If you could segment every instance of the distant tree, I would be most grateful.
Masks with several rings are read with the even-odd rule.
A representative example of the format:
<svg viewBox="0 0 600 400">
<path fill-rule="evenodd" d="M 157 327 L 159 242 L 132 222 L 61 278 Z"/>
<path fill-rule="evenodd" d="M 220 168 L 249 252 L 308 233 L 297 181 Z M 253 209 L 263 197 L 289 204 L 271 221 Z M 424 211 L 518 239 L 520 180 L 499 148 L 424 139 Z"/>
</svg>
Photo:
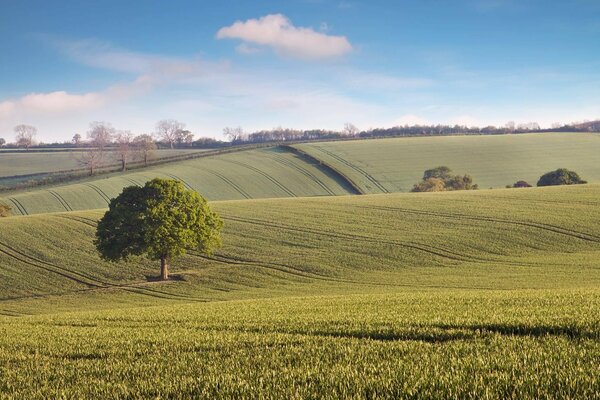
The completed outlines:
<svg viewBox="0 0 600 400">
<path fill-rule="evenodd" d="M 6 140 L 4 138 L 0 138 L 0 147 L 2 147 L 6 144 Z"/>
<path fill-rule="evenodd" d="M 516 125 L 514 121 L 510 121 L 505 124 L 505 129 L 509 132 L 514 132 L 516 128 Z"/>
<path fill-rule="evenodd" d="M 343 130 L 343 134 L 349 136 L 356 136 L 359 132 L 360 131 L 354 124 L 350 123 L 345 123 L 344 126 Z"/>
<path fill-rule="evenodd" d="M 121 164 L 121 170 L 126 171 L 128 162 L 131 155 L 133 135 L 130 131 L 118 131 L 115 136 L 115 141 L 117 145 L 117 153 L 118 159 Z"/>
<path fill-rule="evenodd" d="M 37 135 L 37 129 L 33 126 L 21 124 L 14 127 L 14 131 L 16 134 L 16 144 L 20 147 L 24 147 L 28 150 L 31 145 L 33 144 L 35 136 Z"/>
<path fill-rule="evenodd" d="M 71 141 L 71 143 L 75 145 L 75 146 L 79 146 L 80 145 L 82 140 L 82 136 L 78 133 L 74 135 Z"/>
<path fill-rule="evenodd" d="M 181 132 L 184 130 L 185 124 L 182 123 L 173 119 L 168 119 L 157 122 L 156 127 L 156 133 L 157 137 L 161 138 L 164 142 L 169 143 L 171 149 L 173 149 L 174 145 L 181 136 Z"/>
<path fill-rule="evenodd" d="M 581 179 L 579 175 L 575 172 L 569 170 L 565 168 L 561 168 L 554 171 L 549 172 L 541 176 L 537 183 L 537 186 L 569 185 L 578 184 L 584 184 L 588 182 Z"/>
<path fill-rule="evenodd" d="M 442 179 L 432 177 L 422 181 L 418 183 L 413 186 L 412 192 L 433 192 L 444 191 L 446 190 L 445 183 Z"/>
<path fill-rule="evenodd" d="M 0 203 L 0 217 L 8 217 L 12 208 L 6 204 L 2 203 Z"/>
<path fill-rule="evenodd" d="M 106 157 L 105 149 L 111 142 L 116 133 L 116 131 L 110 123 L 96 121 L 91 123 L 87 135 L 90 146 L 84 151 L 79 153 L 76 159 L 81 166 L 89 169 L 91 175 L 93 176 L 98 167 L 102 165 Z"/>
<path fill-rule="evenodd" d="M 225 127 L 223 130 L 223 134 L 230 142 L 234 143 L 243 141 L 245 139 L 246 135 L 241 127 L 232 128 L 230 127 Z"/>
<path fill-rule="evenodd" d="M 439 166 L 425 171 L 421 182 L 418 183 L 413 186 L 412 192 L 450 191 L 457 190 L 474 190 L 478 189 L 478 185 L 473 183 L 473 178 L 467 174 L 462 176 L 458 175 L 452 175 L 452 172 L 450 168 L 446 166 Z"/>
<path fill-rule="evenodd" d="M 100 152 L 104 151 L 106 147 L 110 144 L 114 137 L 116 133 L 115 127 L 114 129 L 111 124 L 107 122 L 102 122 L 96 121 L 91 123 L 90 124 L 90 128 L 87 133 L 88 138 L 90 141 L 91 146 L 96 148 Z"/>
<path fill-rule="evenodd" d="M 451 177 L 451 170 L 449 167 L 445 166 L 441 166 L 431 169 L 425 171 L 422 180 L 426 180 L 430 178 L 437 178 L 442 180 L 445 181 L 449 180 Z"/>
<path fill-rule="evenodd" d="M 514 188 L 522 188 L 533 187 L 528 182 L 521 180 L 520 180 L 516 182 L 511 186 Z M 510 185 L 509 187 L 511 187 Z"/>
<path fill-rule="evenodd" d="M 146 167 L 148 164 L 148 160 L 154 156 L 157 147 L 151 135 L 147 134 L 143 134 L 135 137 L 133 141 L 133 145 L 136 153 L 138 154 L 139 158 L 143 160 Z"/>
<path fill-rule="evenodd" d="M 103 259 L 117 261 L 134 256 L 145 256 L 153 260 L 161 260 L 161 280 L 169 280 L 169 264 L 173 259 L 186 253 L 187 250 L 195 250 L 208 254 L 221 245 L 220 231 L 222 227 L 222 221 L 218 215 L 211 210 L 204 198 L 194 191 L 185 189 L 181 182 L 156 178 L 148 182 L 143 187 L 127 186 L 119 196 L 111 200 L 108 210 L 98 224 L 95 244 Z"/>
</svg>

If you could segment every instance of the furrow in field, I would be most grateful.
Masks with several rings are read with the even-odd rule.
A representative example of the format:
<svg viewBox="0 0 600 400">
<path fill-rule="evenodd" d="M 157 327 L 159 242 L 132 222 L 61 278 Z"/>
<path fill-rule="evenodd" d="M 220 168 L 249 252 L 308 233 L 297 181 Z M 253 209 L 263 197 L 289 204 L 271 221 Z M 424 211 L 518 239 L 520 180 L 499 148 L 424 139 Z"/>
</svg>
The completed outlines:
<svg viewBox="0 0 600 400">
<path fill-rule="evenodd" d="M 356 165 L 348 161 L 334 153 L 324 149 L 324 148 L 317 146 L 312 146 L 310 147 L 320 151 L 326 154 L 344 164 L 361 174 L 377 187 L 381 192 L 386 193 L 390 193 L 388 189 L 381 184 L 371 175 Z"/>
<path fill-rule="evenodd" d="M 190 167 L 198 169 L 213 174 L 232 187 L 246 199 L 250 199 L 252 197 L 246 192 L 238 185 L 225 176 L 211 169 L 204 167 L 202 167 L 202 168 L 190 165 Z"/>
<path fill-rule="evenodd" d="M 85 183 L 83 184 L 91 188 L 98 193 L 99 196 L 109 204 L 110 203 L 110 199 L 101 189 L 94 185 L 90 183 Z"/>
<path fill-rule="evenodd" d="M 59 203 L 64 207 L 66 211 L 73 211 L 72 209 L 64 199 L 57 192 L 50 190 L 48 190 L 49 193 L 58 200 Z"/>
<path fill-rule="evenodd" d="M 297 197 L 297 195 L 287 188 L 273 177 L 261 170 L 255 167 L 248 164 L 237 161 L 224 159 L 223 161 L 235 164 L 252 170 L 261 175 L 270 181 L 290 196 L 293 197 Z"/>
<path fill-rule="evenodd" d="M 306 169 L 297 165 L 294 163 L 279 155 L 270 153 L 264 152 L 264 154 L 272 159 L 276 162 L 294 169 L 306 176 L 310 179 L 316 183 L 322 188 L 330 195 L 336 195 L 331 189 L 312 173 Z"/>
<path fill-rule="evenodd" d="M 17 199 L 13 198 L 9 198 L 9 199 L 17 208 L 22 215 L 28 215 L 28 213 L 25 208 Z"/>
<path fill-rule="evenodd" d="M 422 215 L 426 215 L 458 219 L 500 223 L 513 225 L 517 225 L 544 230 L 572 237 L 583 240 L 595 242 L 600 242 L 600 237 L 595 235 L 574 230 L 554 225 L 549 224 L 515 220 L 480 216 L 474 216 L 456 213 L 438 212 L 401 208 L 381 206 L 355 206 L 361 208 L 378 209 L 376 210 L 399 212 Z"/>
<path fill-rule="evenodd" d="M 445 259 L 449 259 L 454 261 L 473 262 L 476 258 L 468 258 L 461 254 L 455 253 L 447 250 L 424 244 L 392 241 L 381 238 L 376 238 L 359 235 L 343 234 L 319 230 L 312 228 L 298 228 L 300 227 L 273 223 L 255 219 L 235 217 L 222 215 L 223 219 L 259 225 L 271 228 L 277 228 L 292 231 L 314 234 L 326 237 L 330 237 L 349 240 L 355 240 L 379 244 L 385 244 L 413 249 L 431 254 Z M 495 260 L 484 260 L 487 262 L 492 262 Z"/>
<path fill-rule="evenodd" d="M 192 186 L 187 183 L 187 182 L 175 175 L 170 173 L 162 172 L 161 173 L 169 177 L 178 181 L 182 182 L 183 184 L 187 189 L 194 190 Z"/>
</svg>

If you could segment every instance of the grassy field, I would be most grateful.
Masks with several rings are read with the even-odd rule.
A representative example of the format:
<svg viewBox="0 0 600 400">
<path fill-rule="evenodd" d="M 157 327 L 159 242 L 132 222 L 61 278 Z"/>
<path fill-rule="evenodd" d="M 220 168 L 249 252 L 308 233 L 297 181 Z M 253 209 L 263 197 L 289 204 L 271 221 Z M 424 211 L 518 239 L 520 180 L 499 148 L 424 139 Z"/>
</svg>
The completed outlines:
<svg viewBox="0 0 600 400">
<path fill-rule="evenodd" d="M 116 196 L 125 186 L 140 185 L 157 176 L 164 178 L 181 180 L 189 188 L 195 189 L 211 200 L 342 195 L 351 193 L 351 189 L 346 182 L 316 164 L 312 163 L 293 153 L 276 148 L 251 150 L 167 164 L 88 180 L 88 181 L 47 188 L 37 188 L 30 191 L 16 194 L 0 194 L 0 200 L 10 205 L 15 215 L 65 211 L 94 209 L 106 207 L 109 199 Z"/>
<path fill-rule="evenodd" d="M 62 171 L 82 168 L 77 159 L 78 151 L 26 151 L 12 152 L 0 151 L 0 178 L 4 178 L 17 175 L 24 175 L 51 172 Z M 155 158 L 162 158 L 202 151 L 196 149 L 192 150 L 182 149 L 165 149 L 156 151 Z M 114 152 L 108 152 L 105 161 L 105 165 L 118 165 L 117 156 Z"/>
<path fill-rule="evenodd" d="M 481 188 L 500 188 L 522 179 L 535 186 L 539 177 L 546 172 L 564 167 L 575 170 L 590 182 L 600 182 L 600 135 L 596 133 L 536 133 L 530 134 L 487 136 L 462 136 L 403 138 L 299 144 L 294 146 L 334 167 L 353 181 L 366 193 L 407 192 L 421 179 L 424 170 L 442 165 L 448 166 L 456 173 L 472 175 Z"/>
<path fill-rule="evenodd" d="M 75 212 L 0 219 L 0 333 L 0 390 L 6 397 L 25 398 L 70 397 L 107 397 L 386 398 L 598 398 L 600 391 L 600 263 L 600 185 L 583 186 L 465 192 L 229 201 L 212 203 L 225 220 L 224 247 L 211 258 L 190 254 L 173 265 L 174 280 L 164 284 L 151 280 L 158 272 L 158 265 L 141 259 L 118 265 L 100 261 L 91 244 L 99 211 Z"/>
</svg>

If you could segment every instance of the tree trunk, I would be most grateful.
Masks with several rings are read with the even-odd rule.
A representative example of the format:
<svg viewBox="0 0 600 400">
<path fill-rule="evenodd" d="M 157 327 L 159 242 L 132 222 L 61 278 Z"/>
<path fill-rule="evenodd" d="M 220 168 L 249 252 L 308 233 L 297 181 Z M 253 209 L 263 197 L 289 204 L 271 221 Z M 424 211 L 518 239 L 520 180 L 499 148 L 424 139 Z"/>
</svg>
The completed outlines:
<svg viewBox="0 0 600 400">
<path fill-rule="evenodd" d="M 124 158 L 122 158 L 122 171 L 126 171 L 126 159 Z"/>
<path fill-rule="evenodd" d="M 148 164 L 148 157 L 147 153 L 144 153 L 144 163 L 146 167 Z"/>
<path fill-rule="evenodd" d="M 161 280 L 168 280 L 169 278 L 168 265 L 168 261 L 166 256 L 162 256 L 161 259 Z"/>
</svg>

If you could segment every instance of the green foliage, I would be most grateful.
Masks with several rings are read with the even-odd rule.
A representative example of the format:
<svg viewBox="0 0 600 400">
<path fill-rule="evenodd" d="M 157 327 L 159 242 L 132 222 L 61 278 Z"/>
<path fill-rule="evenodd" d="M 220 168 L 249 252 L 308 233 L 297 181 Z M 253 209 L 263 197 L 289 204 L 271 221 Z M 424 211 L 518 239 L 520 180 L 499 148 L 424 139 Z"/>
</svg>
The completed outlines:
<svg viewBox="0 0 600 400">
<path fill-rule="evenodd" d="M 571 171 L 565 168 L 561 168 L 554 171 L 549 172 L 541 176 L 537 182 L 537 186 L 546 186 L 565 185 L 584 184 L 588 182 L 581 179 L 579 175 L 575 171 Z"/>
<path fill-rule="evenodd" d="M 458 175 L 454 176 L 451 173 L 451 169 L 445 166 L 441 166 L 436 168 L 427 170 L 424 173 L 422 181 L 414 185 L 411 192 L 430 192 L 443 191 L 466 190 L 474 190 L 478 189 L 478 185 L 473 183 L 473 178 L 469 175 L 462 176 Z"/>
<path fill-rule="evenodd" d="M 165 259 L 169 260 L 182 255 L 188 250 L 192 249 L 210 255 L 213 249 L 221 245 L 220 231 L 222 227 L 222 222 L 219 216 L 210 209 L 205 199 L 196 192 L 185 188 L 181 182 L 156 178 L 148 182 L 142 187 L 132 186 L 125 188 L 121 194 L 110 202 L 108 210 L 98 224 L 95 244 L 102 257 L 110 261 L 116 261 L 133 256 L 144 255 L 153 260 Z"/>
</svg>

